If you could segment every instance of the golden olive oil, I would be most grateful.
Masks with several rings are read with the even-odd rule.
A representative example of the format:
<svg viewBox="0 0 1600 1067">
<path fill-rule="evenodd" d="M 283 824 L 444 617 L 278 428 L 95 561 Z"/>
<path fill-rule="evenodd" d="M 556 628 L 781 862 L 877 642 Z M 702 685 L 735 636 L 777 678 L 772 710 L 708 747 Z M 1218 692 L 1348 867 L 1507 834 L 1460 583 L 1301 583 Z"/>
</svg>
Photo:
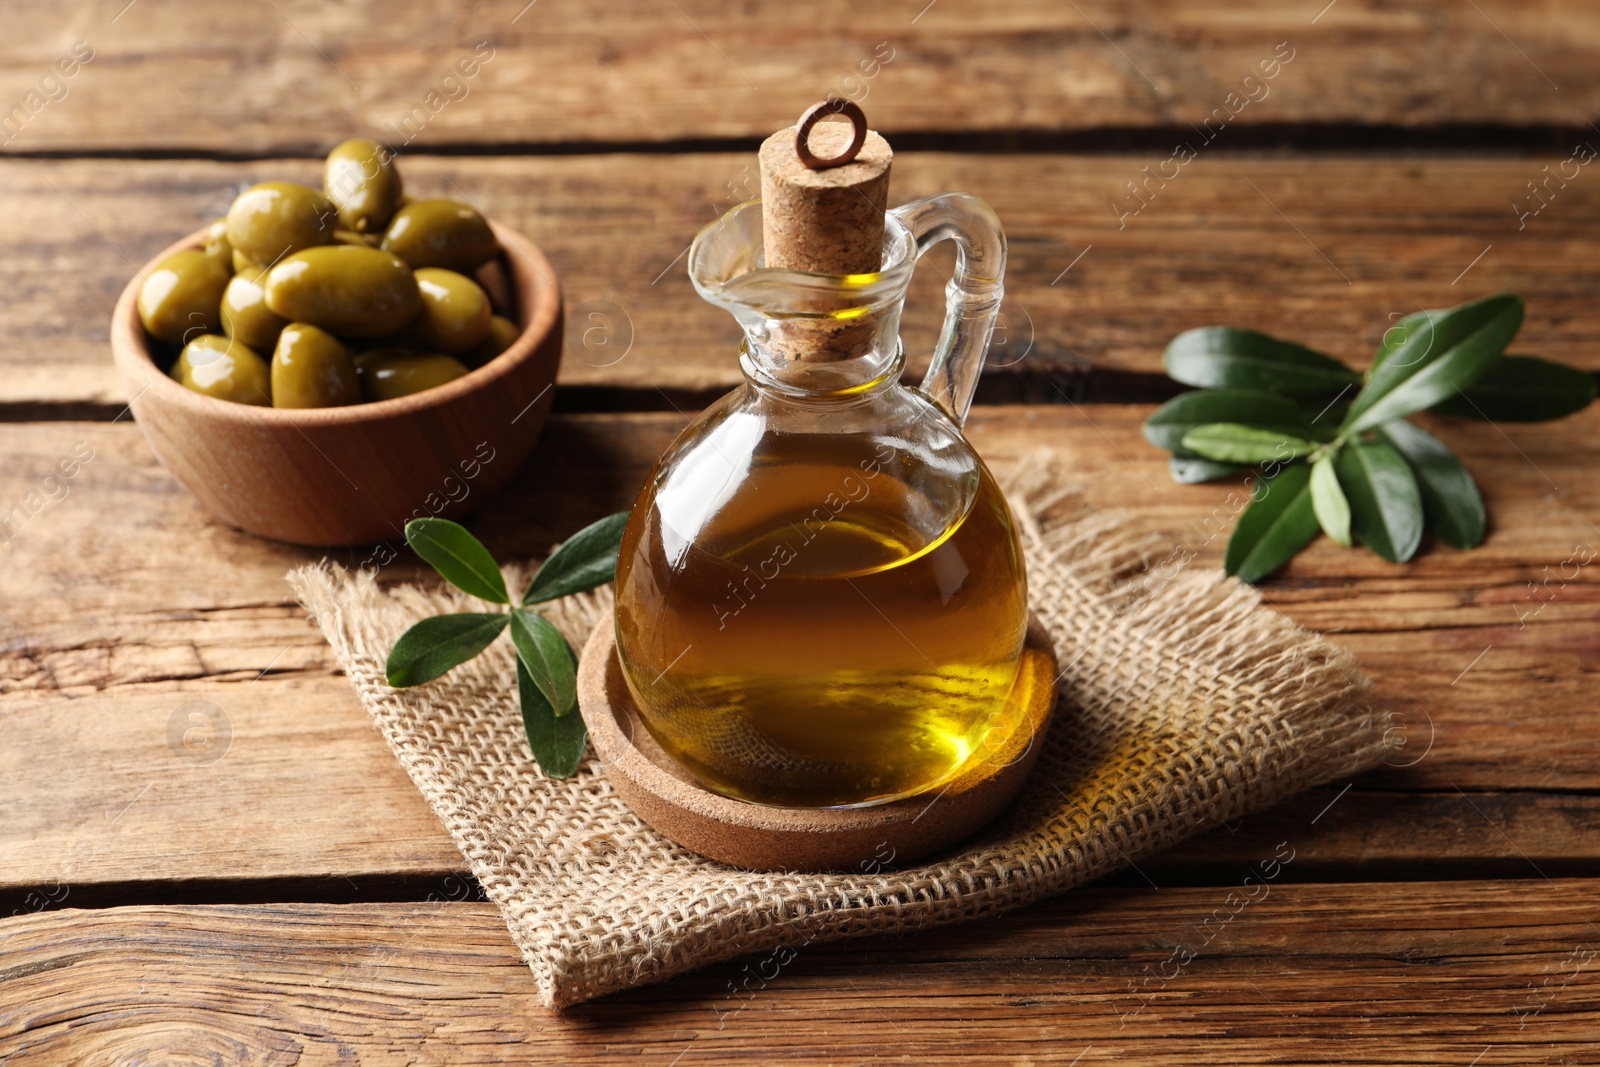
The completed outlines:
<svg viewBox="0 0 1600 1067">
<path fill-rule="evenodd" d="M 743 461 L 724 461 L 701 447 L 696 469 L 675 471 L 675 490 L 654 481 L 640 501 L 621 552 L 616 623 L 625 673 L 646 724 L 660 746 L 709 787 L 730 796 L 766 804 L 813 807 L 871 804 L 913 795 L 942 785 L 1020 727 L 1026 710 L 1007 701 L 1018 671 L 1027 613 L 1023 562 L 1009 510 L 990 474 L 973 455 L 960 471 L 873 435 L 767 433 Z M 937 487 L 937 500 L 917 487 Z"/>
</svg>

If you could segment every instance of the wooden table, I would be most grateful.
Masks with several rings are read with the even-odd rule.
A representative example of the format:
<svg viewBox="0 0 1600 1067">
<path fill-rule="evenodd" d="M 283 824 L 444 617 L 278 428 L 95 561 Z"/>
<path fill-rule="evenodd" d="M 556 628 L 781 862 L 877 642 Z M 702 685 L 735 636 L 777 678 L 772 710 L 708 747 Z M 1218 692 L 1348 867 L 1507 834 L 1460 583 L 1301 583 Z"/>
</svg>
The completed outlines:
<svg viewBox="0 0 1600 1067">
<path fill-rule="evenodd" d="M 1600 586 L 1583 560 L 1600 550 L 1599 411 L 1533 427 L 1428 421 L 1480 478 L 1494 529 L 1478 551 L 1429 550 L 1405 567 L 1320 541 L 1264 588 L 1270 603 L 1353 650 L 1406 734 L 1402 758 L 1198 838 L 1102 884 L 991 922 L 909 938 L 814 947 L 737 1002 L 745 965 L 730 964 L 558 1014 L 533 1007 L 532 978 L 444 832 L 395 763 L 282 580 L 287 568 L 322 555 L 255 539 L 211 522 L 155 460 L 126 412 L 106 348 L 111 302 L 137 263 L 220 212 L 243 182 L 317 178 L 319 153 L 356 132 L 404 143 L 403 169 L 415 189 L 453 190 L 542 244 L 567 287 L 568 337 L 556 415 L 524 473 L 471 523 L 501 558 L 538 555 L 577 524 L 628 504 L 649 464 L 693 411 L 737 382 L 732 320 L 694 298 L 680 258 L 695 230 L 749 191 L 758 139 L 830 90 L 855 96 L 896 145 L 895 199 L 959 188 L 991 200 L 1012 238 L 1004 338 L 969 428 L 996 466 L 1043 445 L 1063 452 L 1091 499 L 1188 534 L 1202 564 L 1221 557 L 1203 522 L 1233 488 L 1173 486 L 1138 424 L 1173 387 L 1160 375 L 1160 348 L 1180 328 L 1229 321 L 1295 337 L 1360 364 L 1399 315 L 1505 289 L 1528 299 L 1519 348 L 1599 370 L 1600 176 L 1539 185 L 1583 142 L 1600 146 L 1600 17 L 1589 3 L 1203 0 L 820 3 L 493 1 L 479 5 L 138 2 L 29 5 L 5 4 L 0 104 L 22 103 L 0 150 L 0 510 L 9 515 L 0 582 L 0 1059 L 8 1064 L 929 1063 L 1338 1062 L 1471 1064 L 1600 1062 L 1600 703 L 1596 683 Z M 1176 973 L 1168 961 L 1257 861 L 1292 848 L 1283 879 Z M 905 333 L 913 364 L 925 363 L 938 310 L 937 272 L 922 271 Z M 42 81 L 79 40 L 93 51 L 69 79 Z M 446 81 L 459 59 L 477 55 L 475 76 Z M 1176 172 L 1167 164 L 1179 142 L 1197 150 Z"/>
</svg>

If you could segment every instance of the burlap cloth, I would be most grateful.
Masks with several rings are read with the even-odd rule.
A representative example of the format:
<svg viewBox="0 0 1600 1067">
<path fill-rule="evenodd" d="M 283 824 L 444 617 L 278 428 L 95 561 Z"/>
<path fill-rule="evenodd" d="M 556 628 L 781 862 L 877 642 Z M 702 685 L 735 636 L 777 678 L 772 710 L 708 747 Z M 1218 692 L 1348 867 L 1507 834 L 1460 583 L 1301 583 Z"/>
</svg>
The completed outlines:
<svg viewBox="0 0 1600 1067">
<path fill-rule="evenodd" d="M 1053 637 L 1061 667 L 1059 702 L 1035 771 L 1014 806 L 986 830 L 935 862 L 888 870 L 867 859 L 860 874 L 753 873 L 706 860 L 662 838 L 625 808 L 592 756 L 572 780 L 543 778 L 530 754 L 518 710 L 512 645 L 504 638 L 474 662 L 418 689 L 392 690 L 383 681 L 386 653 L 405 628 L 425 614 L 484 609 L 481 603 L 443 586 L 380 588 L 376 581 L 324 563 L 289 575 L 388 744 L 460 848 L 488 897 L 497 904 L 547 1006 L 567 1005 L 741 955 L 861 934 L 900 933 L 987 916 L 1084 884 L 1199 831 L 1263 808 L 1297 791 L 1366 769 L 1386 755 L 1385 722 L 1369 705 L 1370 684 L 1346 652 L 1261 605 L 1257 592 L 1215 571 L 1186 565 L 1181 542 L 1133 531 L 1125 515 L 1086 513 L 1070 491 L 1051 491 L 1048 465 L 1032 463 L 1009 484 L 1024 534 L 1031 605 Z M 561 601 L 549 613 L 578 649 L 595 623 L 610 620 L 610 590 Z"/>
</svg>

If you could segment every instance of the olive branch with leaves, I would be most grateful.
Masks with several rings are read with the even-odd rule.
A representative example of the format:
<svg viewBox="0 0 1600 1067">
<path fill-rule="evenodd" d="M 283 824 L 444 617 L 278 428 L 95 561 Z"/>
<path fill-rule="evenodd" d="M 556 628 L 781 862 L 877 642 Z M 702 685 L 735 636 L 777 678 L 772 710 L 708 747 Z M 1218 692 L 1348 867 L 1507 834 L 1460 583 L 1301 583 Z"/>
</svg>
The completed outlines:
<svg viewBox="0 0 1600 1067">
<path fill-rule="evenodd" d="M 628 513 L 619 511 L 573 534 L 538 568 L 520 599 L 512 603 L 502 572 L 485 546 L 457 522 L 436 518 L 416 518 L 405 525 L 406 542 L 447 581 L 464 592 L 491 603 L 509 606 L 511 611 L 459 613 L 429 617 L 414 624 L 397 640 L 386 661 L 387 684 L 400 689 L 428 682 L 478 655 L 509 627 L 515 649 L 520 708 L 530 748 L 543 773 L 555 779 L 574 775 L 586 749 L 587 731 L 577 705 L 576 680 L 577 657 L 561 632 L 532 606 L 599 587 L 613 580 Z"/>
<path fill-rule="evenodd" d="M 1322 532 L 1346 547 L 1358 541 L 1391 563 L 1408 561 L 1418 551 L 1425 528 L 1451 546 L 1466 549 L 1481 544 L 1488 526 L 1483 497 L 1470 473 L 1444 444 L 1406 419 L 1422 410 L 1489 421 L 1534 422 L 1559 418 L 1585 408 L 1596 396 L 1596 379 L 1583 371 L 1537 357 L 1504 353 L 1523 322 L 1523 300 L 1502 293 L 1445 310 L 1422 311 L 1406 317 L 1387 332 L 1365 376 L 1320 352 L 1252 330 L 1214 327 L 1186 331 L 1172 340 L 1163 357 L 1169 377 L 1198 389 L 1176 397 L 1150 416 L 1142 428 L 1148 441 L 1171 452 L 1170 471 L 1179 483 L 1206 482 L 1258 470 L 1251 501 L 1240 517 L 1225 549 L 1225 570 L 1247 582 L 1256 582 L 1284 564 Z"/>
</svg>

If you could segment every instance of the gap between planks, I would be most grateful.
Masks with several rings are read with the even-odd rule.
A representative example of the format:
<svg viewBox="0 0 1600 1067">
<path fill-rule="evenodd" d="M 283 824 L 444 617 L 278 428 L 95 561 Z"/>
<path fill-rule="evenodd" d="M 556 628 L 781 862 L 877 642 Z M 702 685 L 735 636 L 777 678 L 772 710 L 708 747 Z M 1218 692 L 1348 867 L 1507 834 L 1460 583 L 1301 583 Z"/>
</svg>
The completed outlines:
<svg viewBox="0 0 1600 1067">
<path fill-rule="evenodd" d="M 1164 402 L 1189 388 L 1162 375 L 1085 366 L 1054 368 L 1038 371 L 1012 371 L 980 377 L 973 404 L 988 407 L 1004 405 L 1147 404 Z M 557 414 L 700 412 L 737 386 L 721 385 L 706 389 L 588 385 L 558 385 L 551 411 Z M 7 402 L 0 398 L 0 422 L 14 423 L 79 421 L 88 422 L 116 422 L 129 416 L 127 403 L 89 400 Z M 917 377 L 909 374 L 904 383 L 916 386 Z"/>
<path fill-rule="evenodd" d="M 1329 123 L 1268 123 L 1236 127 L 1208 153 L 1234 156 L 1273 151 L 1311 157 L 1327 155 L 1410 155 L 1516 157 L 1570 150 L 1574 142 L 1594 136 L 1589 126 L 1558 123 L 1447 122 L 1411 126 L 1394 123 L 1333 122 Z M 959 154 L 1080 154 L 1169 153 L 1174 144 L 1195 137 L 1192 126 L 1151 124 L 1076 130 L 1019 126 L 977 130 L 941 129 L 879 130 L 899 152 L 945 152 Z M 757 151 L 763 136 L 730 137 L 594 140 L 437 143 L 406 149 L 409 158 L 536 157 L 621 154 L 674 155 Z M 0 159 L 252 162 L 290 158 L 322 159 L 327 149 L 319 142 L 308 141 L 271 150 L 242 151 L 154 145 L 126 148 L 11 149 L 0 153 Z"/>
</svg>

